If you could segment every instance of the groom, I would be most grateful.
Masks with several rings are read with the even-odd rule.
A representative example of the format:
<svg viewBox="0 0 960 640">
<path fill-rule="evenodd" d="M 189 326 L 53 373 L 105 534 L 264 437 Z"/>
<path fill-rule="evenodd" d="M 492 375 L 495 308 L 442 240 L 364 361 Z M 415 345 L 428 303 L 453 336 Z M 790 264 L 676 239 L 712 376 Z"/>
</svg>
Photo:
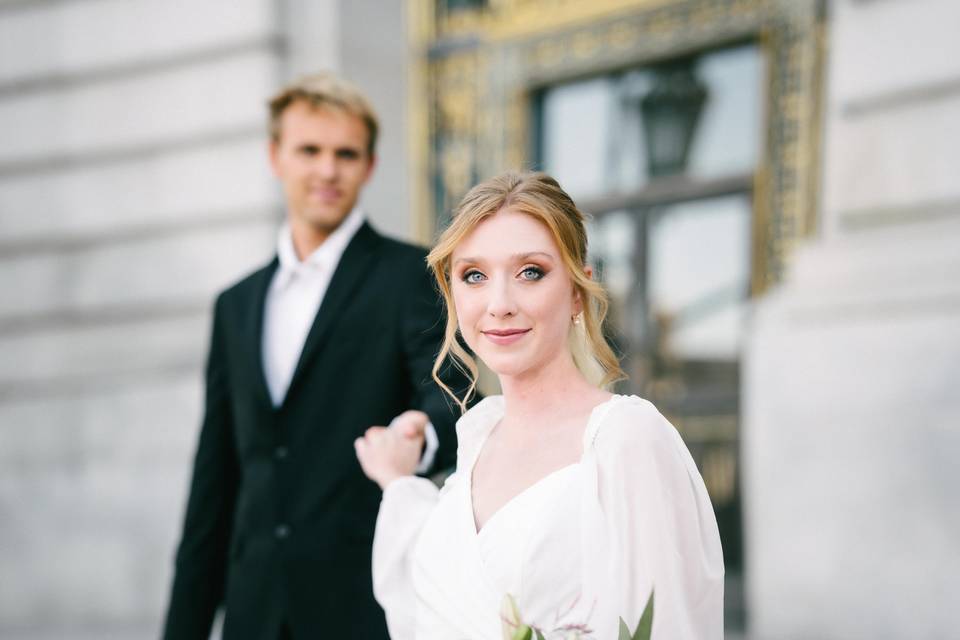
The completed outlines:
<svg viewBox="0 0 960 640">
<path fill-rule="evenodd" d="M 454 414 L 429 375 L 443 332 L 442 309 L 426 269 L 423 250 L 379 235 L 366 221 L 357 199 L 374 170 L 377 120 L 366 99 L 352 86 L 333 75 L 317 75 L 286 88 L 270 102 L 270 162 L 286 199 L 287 221 L 279 234 L 276 259 L 221 294 L 216 301 L 206 377 L 206 403 L 164 632 L 165 640 L 208 639 L 216 610 L 224 607 L 224 640 L 258 640 L 334 638 L 388 638 L 383 614 L 372 595 L 371 547 L 380 490 L 364 476 L 354 454 L 353 441 L 372 425 L 385 425 L 398 416 L 405 443 L 419 454 L 426 436 L 422 472 L 451 465 L 455 453 Z"/>
</svg>

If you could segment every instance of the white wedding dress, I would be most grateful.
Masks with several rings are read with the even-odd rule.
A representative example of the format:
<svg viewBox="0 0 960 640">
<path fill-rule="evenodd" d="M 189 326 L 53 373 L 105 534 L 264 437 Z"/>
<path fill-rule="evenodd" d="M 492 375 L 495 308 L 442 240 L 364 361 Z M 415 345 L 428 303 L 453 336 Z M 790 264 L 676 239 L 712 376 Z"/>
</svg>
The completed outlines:
<svg viewBox="0 0 960 640">
<path fill-rule="evenodd" d="M 506 503 L 477 533 L 471 501 L 471 470 L 488 435 L 504 413 L 502 396 L 487 397 L 457 422 L 458 468 L 439 491 L 429 480 L 412 477 L 395 480 L 385 490 L 377 523 L 373 553 L 374 592 L 386 613 L 392 640 L 499 640 L 502 636 L 500 610 L 505 593 L 514 596 L 523 620 L 548 632 L 566 624 L 587 624 L 596 640 L 616 640 L 620 616 L 634 629 L 650 593 L 655 588 L 653 640 L 720 640 L 723 636 L 723 559 L 715 516 L 700 474 L 676 430 L 650 403 L 635 396 L 616 396 L 593 409 L 585 431 L 582 460 L 548 475 Z"/>
</svg>

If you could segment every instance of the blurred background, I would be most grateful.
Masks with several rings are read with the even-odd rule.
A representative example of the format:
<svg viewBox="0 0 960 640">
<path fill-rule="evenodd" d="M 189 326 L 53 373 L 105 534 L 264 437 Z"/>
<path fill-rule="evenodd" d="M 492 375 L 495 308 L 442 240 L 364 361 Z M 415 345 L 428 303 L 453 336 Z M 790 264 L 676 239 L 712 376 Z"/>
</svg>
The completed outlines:
<svg viewBox="0 0 960 640">
<path fill-rule="evenodd" d="M 365 89 L 382 118 L 379 167 L 363 201 L 376 227 L 428 245 L 471 184 L 510 167 L 551 171 L 591 216 L 591 258 L 613 297 L 609 328 L 632 378 L 619 389 L 651 398 L 679 429 L 701 468 L 716 509 L 726 554 L 728 637 L 756 640 L 960 639 L 955 611 L 960 585 L 960 215 L 960 1 L 932 0 L 0 0 L 0 628 L 3 639 L 108 638 L 139 640 L 158 636 L 200 418 L 201 378 L 213 294 L 269 258 L 284 211 L 266 161 L 266 99 L 288 79 L 317 69 L 335 69 Z"/>
</svg>

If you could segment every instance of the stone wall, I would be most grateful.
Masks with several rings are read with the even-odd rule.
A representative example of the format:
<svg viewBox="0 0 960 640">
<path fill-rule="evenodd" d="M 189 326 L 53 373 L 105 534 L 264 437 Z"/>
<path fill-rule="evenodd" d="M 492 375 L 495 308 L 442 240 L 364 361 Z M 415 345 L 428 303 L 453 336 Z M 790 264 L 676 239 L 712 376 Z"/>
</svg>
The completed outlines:
<svg viewBox="0 0 960 640">
<path fill-rule="evenodd" d="M 288 77 L 321 68 L 364 70 L 360 85 L 380 88 L 373 100 L 385 115 L 381 165 L 367 203 L 380 227 L 401 235 L 410 234 L 403 138 L 405 46 L 402 2 L 377 16 L 378 2 L 235 0 L 84 0 L 0 1 L 0 335 L 0 631 L 2 638 L 155 638 L 166 600 L 200 414 L 201 376 L 214 293 L 270 257 L 282 208 L 266 157 L 265 101 Z M 347 44 L 364 38 L 360 18 L 378 23 L 383 44 L 361 61 Z"/>
<path fill-rule="evenodd" d="M 843 1 L 830 3 L 824 185 L 819 236 L 797 252 L 785 283 L 757 302 L 751 322 L 744 377 L 744 448 L 750 636 L 758 640 L 937 639 L 956 636 L 953 608 L 960 585 L 960 497 L 955 476 L 960 443 L 960 275 L 960 53 L 960 5 L 950 0 Z"/>
</svg>

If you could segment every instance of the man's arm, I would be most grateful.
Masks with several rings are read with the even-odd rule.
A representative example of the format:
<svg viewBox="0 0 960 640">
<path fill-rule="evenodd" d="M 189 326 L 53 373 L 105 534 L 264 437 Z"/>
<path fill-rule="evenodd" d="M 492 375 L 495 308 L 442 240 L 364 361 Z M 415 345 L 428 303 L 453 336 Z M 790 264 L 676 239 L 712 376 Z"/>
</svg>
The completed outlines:
<svg viewBox="0 0 960 640">
<path fill-rule="evenodd" d="M 205 409 L 194 465 L 182 536 L 176 557 L 174 578 L 163 638 L 167 640 L 208 640 L 213 618 L 223 598 L 230 536 L 239 475 L 229 399 L 226 350 L 224 345 L 222 296 L 215 306 L 212 334 L 206 372 L 206 388 Z"/>
</svg>

